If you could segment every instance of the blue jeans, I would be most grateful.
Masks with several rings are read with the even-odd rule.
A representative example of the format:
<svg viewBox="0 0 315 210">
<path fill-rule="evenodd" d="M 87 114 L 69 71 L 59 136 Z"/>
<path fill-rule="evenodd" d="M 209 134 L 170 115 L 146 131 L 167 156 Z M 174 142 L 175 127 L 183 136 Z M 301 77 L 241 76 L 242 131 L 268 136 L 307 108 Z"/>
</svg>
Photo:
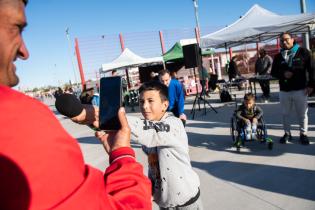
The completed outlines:
<svg viewBox="0 0 315 210">
<path fill-rule="evenodd" d="M 244 129 L 245 133 L 246 140 L 250 140 L 255 138 L 256 136 L 257 127 L 257 123 L 249 122 L 248 121 L 245 125 Z"/>
</svg>

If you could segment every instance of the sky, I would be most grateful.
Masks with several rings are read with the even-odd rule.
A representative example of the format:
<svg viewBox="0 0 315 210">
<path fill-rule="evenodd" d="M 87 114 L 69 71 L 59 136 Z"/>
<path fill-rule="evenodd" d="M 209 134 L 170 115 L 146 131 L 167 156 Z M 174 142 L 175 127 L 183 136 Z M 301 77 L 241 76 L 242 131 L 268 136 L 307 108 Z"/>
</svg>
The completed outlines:
<svg viewBox="0 0 315 210">
<path fill-rule="evenodd" d="M 23 36 L 30 54 L 29 60 L 23 61 L 17 61 L 17 73 L 20 79 L 20 83 L 17 88 L 25 89 L 50 85 L 56 86 L 71 81 L 79 80 L 79 76 L 77 62 L 74 56 L 74 38 L 79 37 L 83 37 L 87 38 L 101 35 L 137 32 L 168 30 L 182 28 L 192 28 L 196 26 L 196 22 L 193 3 L 192 0 L 112 0 L 29 0 L 26 11 L 28 25 L 23 33 Z M 244 14 L 255 4 L 280 15 L 298 14 L 301 12 L 300 5 L 300 0 L 222 0 L 218 1 L 212 0 L 198 0 L 198 8 L 199 24 L 202 32 L 203 27 L 210 26 L 220 28 L 231 24 Z M 307 13 L 315 13 L 315 0 L 305 0 Z M 69 28 L 69 37 L 66 36 L 66 28 Z"/>
</svg>

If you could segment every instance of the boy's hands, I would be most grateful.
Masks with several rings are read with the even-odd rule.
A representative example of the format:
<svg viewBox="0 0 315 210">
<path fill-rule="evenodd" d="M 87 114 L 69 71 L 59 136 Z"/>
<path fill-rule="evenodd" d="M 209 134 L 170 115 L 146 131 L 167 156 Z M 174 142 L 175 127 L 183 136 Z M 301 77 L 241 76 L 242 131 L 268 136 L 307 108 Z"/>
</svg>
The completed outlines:
<svg viewBox="0 0 315 210">
<path fill-rule="evenodd" d="M 245 124 L 250 124 L 252 122 L 248 119 L 243 120 L 245 121 Z"/>
<path fill-rule="evenodd" d="M 96 137 L 99 138 L 103 145 L 107 153 L 110 153 L 116 149 L 123 147 L 130 147 L 130 139 L 131 131 L 129 126 L 128 123 L 125 112 L 125 109 L 121 107 L 119 110 L 118 115 L 119 120 L 121 125 L 121 129 L 116 132 L 112 132 L 98 131 L 95 134 Z"/>
<path fill-rule="evenodd" d="M 311 87 L 307 87 L 305 90 L 305 94 L 308 96 L 310 96 L 312 93 L 314 89 Z"/>
</svg>

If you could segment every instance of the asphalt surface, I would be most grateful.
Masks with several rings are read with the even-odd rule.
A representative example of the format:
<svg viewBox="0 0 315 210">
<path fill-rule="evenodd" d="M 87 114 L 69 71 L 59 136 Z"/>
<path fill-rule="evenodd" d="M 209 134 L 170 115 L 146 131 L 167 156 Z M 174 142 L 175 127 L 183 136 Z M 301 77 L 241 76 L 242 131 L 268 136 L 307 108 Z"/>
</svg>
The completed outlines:
<svg viewBox="0 0 315 210">
<path fill-rule="evenodd" d="M 279 103 L 277 86 L 273 85 L 271 100 L 267 103 L 261 101 L 259 92 L 257 102 L 263 109 L 269 137 L 274 140 L 274 146 L 272 150 L 267 149 L 267 145 L 256 141 L 252 142 L 246 142 L 245 147 L 238 152 L 232 145 L 232 139 L 230 133 L 230 120 L 235 106 L 234 102 L 221 103 L 217 94 L 212 94 L 207 100 L 215 109 L 218 113 L 214 112 L 207 103 L 200 102 L 200 111 L 196 102 L 195 119 L 190 115 L 195 96 L 186 97 L 185 112 L 189 118 L 187 122 L 186 129 L 189 139 L 191 163 L 201 180 L 201 195 L 205 210 L 211 209 L 218 210 L 274 210 L 278 209 L 293 210 L 315 210 L 315 108 L 309 107 L 309 131 L 308 135 L 311 142 L 309 146 L 301 145 L 298 141 L 299 133 L 297 121 L 294 112 L 292 118 L 292 129 L 293 141 L 284 145 L 278 143 L 279 138 L 283 135 L 281 115 L 281 108 Z M 102 146 L 94 136 L 94 132 L 86 126 L 73 123 L 68 119 L 55 112 L 57 117 L 68 132 L 79 141 L 86 163 L 103 170 L 108 166 L 108 157 Z M 138 160 L 144 167 L 144 173 L 147 173 L 147 160 L 139 145 L 133 144 Z M 245 91 L 232 90 L 239 102 Z M 141 116 L 136 107 L 136 111 L 128 114 Z M 54 112 L 53 102 L 48 102 Z M 154 203 L 154 209 L 159 209 Z"/>
</svg>

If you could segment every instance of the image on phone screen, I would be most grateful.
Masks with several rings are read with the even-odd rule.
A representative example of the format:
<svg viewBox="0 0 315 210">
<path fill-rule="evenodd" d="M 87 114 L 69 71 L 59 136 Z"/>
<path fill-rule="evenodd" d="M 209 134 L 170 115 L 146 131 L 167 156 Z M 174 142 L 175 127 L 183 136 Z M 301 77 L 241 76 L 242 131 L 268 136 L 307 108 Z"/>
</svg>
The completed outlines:
<svg viewBox="0 0 315 210">
<path fill-rule="evenodd" d="M 119 109 L 122 105 L 122 78 L 119 76 L 116 76 L 112 77 L 107 77 L 101 78 L 100 83 L 100 100 L 99 115 L 100 129 L 103 130 L 113 131 L 121 129 L 120 128 L 120 123 L 118 117 L 118 111 Z"/>
</svg>

